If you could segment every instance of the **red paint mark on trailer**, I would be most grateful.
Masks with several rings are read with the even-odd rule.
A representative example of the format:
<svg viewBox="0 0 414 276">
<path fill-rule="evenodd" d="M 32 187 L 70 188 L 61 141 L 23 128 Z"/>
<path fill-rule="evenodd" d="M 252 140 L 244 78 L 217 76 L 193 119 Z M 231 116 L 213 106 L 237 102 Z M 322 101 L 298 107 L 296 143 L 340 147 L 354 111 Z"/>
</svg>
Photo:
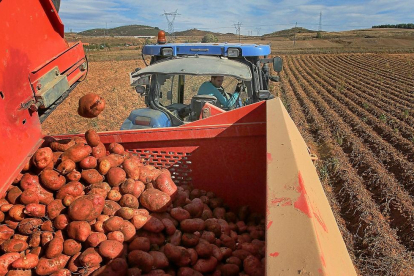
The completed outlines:
<svg viewBox="0 0 414 276">
<path fill-rule="evenodd" d="M 271 153 L 267 153 L 267 163 L 270 164 L 273 160 Z"/>
<path fill-rule="evenodd" d="M 299 210 L 305 214 L 310 218 L 313 216 L 311 216 L 312 214 L 310 209 L 310 205 L 308 201 L 308 198 L 301 173 L 299 172 L 298 176 L 299 180 L 299 187 L 298 185 L 297 190 L 300 194 L 300 195 L 297 200 L 294 204 L 294 207 Z"/>
<path fill-rule="evenodd" d="M 267 225 L 267 230 L 270 228 L 273 223 L 273 221 L 269 221 Z"/>
<path fill-rule="evenodd" d="M 277 252 L 273 252 L 275 253 L 270 253 L 270 256 L 273 257 L 278 257 L 279 255 L 279 253 Z"/>
<path fill-rule="evenodd" d="M 276 198 L 271 201 L 272 205 L 285 206 L 290 206 L 292 205 L 292 201 L 291 199 L 286 197 L 281 197 L 283 198 Z"/>
</svg>

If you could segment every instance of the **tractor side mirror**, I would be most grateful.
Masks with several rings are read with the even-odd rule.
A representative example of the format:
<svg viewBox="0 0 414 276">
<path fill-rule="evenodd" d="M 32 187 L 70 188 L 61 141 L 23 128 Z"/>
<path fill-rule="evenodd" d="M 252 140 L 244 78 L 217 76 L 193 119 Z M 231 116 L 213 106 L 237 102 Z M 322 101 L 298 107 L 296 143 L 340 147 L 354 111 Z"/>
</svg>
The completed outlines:
<svg viewBox="0 0 414 276">
<path fill-rule="evenodd" d="M 273 58 L 273 67 L 274 71 L 279 72 L 283 71 L 282 70 L 283 64 L 282 58 L 278 56 Z"/>
<path fill-rule="evenodd" d="M 269 90 L 259 90 L 258 93 L 258 98 L 261 100 L 267 100 L 275 98 L 273 97 L 275 96 L 271 94 Z"/>
<path fill-rule="evenodd" d="M 136 92 L 141 95 L 143 95 L 145 93 L 146 89 L 146 87 L 142 85 L 137 85 L 135 88 Z"/>
</svg>

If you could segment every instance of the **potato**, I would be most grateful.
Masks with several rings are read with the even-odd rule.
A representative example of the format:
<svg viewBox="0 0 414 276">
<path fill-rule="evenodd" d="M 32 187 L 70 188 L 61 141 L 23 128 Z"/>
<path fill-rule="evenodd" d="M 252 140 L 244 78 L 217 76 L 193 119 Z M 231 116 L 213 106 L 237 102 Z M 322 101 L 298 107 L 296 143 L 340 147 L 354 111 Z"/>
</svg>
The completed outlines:
<svg viewBox="0 0 414 276">
<path fill-rule="evenodd" d="M 63 268 L 65 269 L 61 269 L 51 274 L 50 276 L 71 276 L 72 274 L 70 270 Z"/>
<path fill-rule="evenodd" d="M 145 184 L 142 182 L 138 180 L 133 180 L 132 178 L 128 178 L 127 180 L 120 185 L 120 192 L 123 194 L 131 194 L 137 198 L 139 198 L 142 193 L 145 189 Z"/>
<path fill-rule="evenodd" d="M 100 255 L 107 258 L 112 259 L 119 257 L 120 257 L 121 254 L 123 250 L 123 245 L 121 242 L 113 240 L 104 240 L 106 241 L 102 241 L 99 245 L 99 251 Z"/>
<path fill-rule="evenodd" d="M 0 240 L 7 240 L 14 235 L 14 230 L 5 225 L 0 225 Z"/>
<path fill-rule="evenodd" d="M 141 229 L 147 222 L 150 218 L 151 217 L 143 215 L 137 214 L 139 215 L 134 215 L 131 220 L 131 222 L 137 230 Z"/>
<path fill-rule="evenodd" d="M 20 204 L 15 204 L 17 205 L 13 205 L 8 212 L 8 214 L 13 220 L 18 221 L 22 221 L 25 217 L 25 211 L 24 213 L 25 206 Z"/>
<path fill-rule="evenodd" d="M 81 173 L 82 178 L 86 183 L 91 184 L 102 182 L 104 178 L 103 177 L 96 169 L 91 169 L 87 170 L 83 170 Z"/>
<path fill-rule="evenodd" d="M 42 223 L 42 220 L 37 218 L 26 218 L 28 219 L 24 219 L 19 223 L 18 228 L 17 227 L 19 233 L 25 235 L 29 235 L 33 233 L 34 231 L 39 229 Z"/>
<path fill-rule="evenodd" d="M 43 147 L 45 148 L 40 148 L 36 151 L 32 157 L 32 163 L 39 169 L 43 169 L 45 168 L 52 162 L 53 158 L 53 153 L 51 148 L 49 147 Z"/>
<path fill-rule="evenodd" d="M 95 169 L 97 167 L 98 163 L 97 159 L 93 156 L 87 156 L 79 162 L 79 166 L 83 169 Z"/>
<path fill-rule="evenodd" d="M 32 270 L 9 270 L 6 275 L 7 276 L 32 276 Z"/>
<path fill-rule="evenodd" d="M 131 220 L 134 215 L 134 209 L 129 207 L 121 207 L 116 213 L 117 216 L 121 217 L 126 220 Z"/>
<path fill-rule="evenodd" d="M 33 203 L 39 203 L 39 196 L 36 190 L 34 189 L 30 189 L 23 191 L 19 199 L 21 203 L 25 205 Z"/>
<path fill-rule="evenodd" d="M 182 236 L 182 232 L 180 230 L 176 230 L 175 233 L 168 238 L 168 242 L 170 242 L 172 244 L 177 246 L 181 244 Z"/>
<path fill-rule="evenodd" d="M 124 194 L 121 198 L 119 202 L 120 206 L 125 207 L 129 207 L 135 209 L 139 207 L 139 203 L 137 198 L 130 194 Z"/>
<path fill-rule="evenodd" d="M 196 249 L 197 255 L 201 258 L 209 258 L 213 253 L 213 245 L 206 241 L 202 239 L 201 238 L 199 242 L 195 247 L 195 251 Z"/>
<path fill-rule="evenodd" d="M 108 194 L 109 193 L 105 190 L 100 188 L 92 188 L 87 194 L 87 195 L 91 195 L 91 194 L 95 195 L 99 195 L 103 197 L 105 199 L 107 198 Z M 111 200 L 109 197 L 108 200 Z"/>
<path fill-rule="evenodd" d="M 244 270 L 248 275 L 257 276 L 263 275 L 265 274 L 265 270 L 264 266 L 260 260 L 252 255 L 248 255 L 243 261 L 243 266 Z"/>
<path fill-rule="evenodd" d="M 24 213 L 29 216 L 34 217 L 41 218 L 45 216 L 46 214 L 46 205 L 34 203 L 30 203 L 25 206 Z"/>
<path fill-rule="evenodd" d="M 72 256 L 76 254 L 81 251 L 82 247 L 81 243 L 73 239 L 66 239 L 63 244 L 63 254 L 70 256 Z"/>
<path fill-rule="evenodd" d="M 72 160 L 71 159 L 67 159 L 63 161 L 57 166 L 57 170 L 63 175 L 67 175 L 67 174 L 72 172 L 76 167 L 76 163 Z"/>
<path fill-rule="evenodd" d="M 59 151 L 63 152 L 72 146 L 75 145 L 75 141 L 72 139 L 64 139 L 60 140 L 51 142 L 50 146 L 53 151 Z"/>
<path fill-rule="evenodd" d="M 90 129 L 85 132 L 85 138 L 89 146 L 93 147 L 97 146 L 100 142 L 100 138 L 96 131 L 94 129 Z"/>
<path fill-rule="evenodd" d="M 160 173 L 154 182 L 154 187 L 164 192 L 170 196 L 172 198 L 174 198 L 177 192 L 177 187 L 173 181 L 172 180 L 170 175 L 166 173 Z"/>
<path fill-rule="evenodd" d="M 75 163 L 79 162 L 90 154 L 92 153 L 92 149 L 89 145 L 85 145 L 81 143 L 80 144 L 76 144 L 64 151 L 61 156 L 62 162 L 66 160 L 66 159 L 70 159 L 74 161 Z"/>
<path fill-rule="evenodd" d="M 80 196 L 84 194 L 84 187 L 80 182 L 76 181 L 71 181 L 59 189 L 56 195 L 56 199 L 63 199 L 66 197 L 64 196 L 70 195 L 76 198 L 76 197 Z"/>
<path fill-rule="evenodd" d="M 46 257 L 51 259 L 59 256 L 63 252 L 64 242 L 63 238 L 55 236 L 49 243 L 46 250 L 45 255 Z"/>
<path fill-rule="evenodd" d="M 15 186 L 13 186 L 9 191 L 8 189 L 7 195 L 7 199 L 9 203 L 14 204 L 15 204 L 22 193 L 22 190 Z"/>
<path fill-rule="evenodd" d="M 12 263 L 21 257 L 19 253 L 15 252 L 11 252 L 13 253 L 5 253 L 0 256 L 0 275 L 5 275 L 8 271 Z"/>
<path fill-rule="evenodd" d="M 216 258 L 211 256 L 207 259 L 198 259 L 196 263 L 193 267 L 196 270 L 204 274 L 204 273 L 208 273 L 214 271 L 217 265 L 217 260 Z M 262 275 L 264 275 L 263 273 Z"/>
<path fill-rule="evenodd" d="M 8 240 L 7 240 L 2 244 L 1 245 L 2 250 L 7 253 L 17 252 L 21 252 L 27 249 L 28 247 L 28 243 L 22 240 L 16 239 L 10 239 Z"/>
<path fill-rule="evenodd" d="M 62 199 L 56 199 L 47 205 L 47 214 L 49 218 L 53 220 L 54 219 L 65 209 L 65 207 L 62 202 Z"/>
<path fill-rule="evenodd" d="M 138 266 L 144 272 L 149 272 L 152 268 L 154 264 L 154 258 L 148 253 L 144 251 L 140 250 L 134 250 L 128 253 L 128 263 L 133 264 L 131 265 Z"/>
<path fill-rule="evenodd" d="M 156 269 L 161 269 L 165 268 L 169 266 L 169 262 L 167 258 L 163 252 L 155 251 L 150 251 L 149 254 L 153 257 L 154 261 L 153 267 Z"/>
<path fill-rule="evenodd" d="M 80 264 L 84 265 L 82 266 L 94 267 L 99 266 L 102 261 L 102 257 L 99 254 L 95 248 L 88 248 L 80 254 L 79 259 Z"/>
<path fill-rule="evenodd" d="M 113 167 L 109 169 L 107 174 L 106 175 L 106 179 L 110 186 L 111 185 L 113 187 L 118 186 L 126 180 L 126 173 L 122 168 L 118 167 Z"/>
<path fill-rule="evenodd" d="M 141 195 L 139 199 L 141 205 L 145 208 L 153 212 L 163 212 L 167 210 L 167 209 L 171 204 L 171 200 L 170 196 L 163 192 L 157 189 L 146 189 Z"/>
<path fill-rule="evenodd" d="M 82 220 L 90 221 L 96 219 L 102 212 L 104 208 L 105 204 L 105 200 L 102 196 L 93 194 L 89 195 L 82 196 L 74 200 L 68 208 L 68 214 L 70 219 L 84 221 Z"/>
<path fill-rule="evenodd" d="M 150 240 L 146 237 L 137 236 L 129 243 L 128 248 L 129 251 L 138 250 L 140 250 L 148 252 L 150 249 Z"/>
<path fill-rule="evenodd" d="M 41 244 L 39 245 L 44 246 L 50 242 L 53 238 L 53 232 L 51 231 L 42 231 L 41 236 Z"/>
<path fill-rule="evenodd" d="M 0 211 L 0 223 L 4 221 L 5 220 L 5 216 L 4 212 Z"/>
<path fill-rule="evenodd" d="M 125 259 L 121 258 L 117 258 L 115 259 L 110 261 L 107 265 L 101 266 L 98 270 L 94 271 L 92 275 L 95 276 L 108 276 L 127 275 L 128 265 Z M 141 275 L 139 271 L 139 274 L 136 274 L 136 276 Z M 140 271 L 142 271 L 137 268 L 136 269 Z"/>
<path fill-rule="evenodd" d="M 186 219 L 180 222 L 180 229 L 184 232 L 195 233 L 193 232 L 199 231 L 203 231 L 205 227 L 204 221 L 202 219 L 196 218 L 194 219 Z"/>
<path fill-rule="evenodd" d="M 116 190 L 112 190 L 108 192 L 107 196 L 108 200 L 117 201 L 118 201 L 122 198 L 122 194 L 118 191 Z"/>
<path fill-rule="evenodd" d="M 132 179 L 135 180 L 139 180 L 140 172 L 140 167 L 144 166 L 143 165 L 138 157 L 133 156 L 124 160 L 123 167 L 126 173 L 127 177 Z"/>
<path fill-rule="evenodd" d="M 191 202 L 183 207 L 184 209 L 188 211 L 193 218 L 199 218 L 201 215 L 204 209 L 204 203 L 198 198 L 194 198 Z"/>
<path fill-rule="evenodd" d="M 100 243 L 106 240 L 107 240 L 107 236 L 103 233 L 99 232 L 93 232 L 95 233 L 91 233 L 87 239 L 86 242 L 89 246 L 90 247 L 95 247 L 99 246 Z"/>
<path fill-rule="evenodd" d="M 164 253 L 168 259 L 170 261 L 174 263 L 178 266 L 188 266 L 191 262 L 191 258 L 190 254 L 185 248 L 173 245 L 171 243 L 167 243 L 164 247 Z"/>
<path fill-rule="evenodd" d="M 36 274 L 41 276 L 45 275 L 49 275 L 60 270 L 64 268 L 69 260 L 70 257 L 66 255 L 62 254 L 57 257 L 52 259 L 43 258 L 45 257 L 40 258 L 35 270 Z"/>
<path fill-rule="evenodd" d="M 105 106 L 105 99 L 102 97 L 94 93 L 89 93 L 79 98 L 78 113 L 79 115 L 86 118 L 92 118 L 96 117 L 104 110 Z"/>
<path fill-rule="evenodd" d="M 70 222 L 67 228 L 67 233 L 69 237 L 78 241 L 82 242 L 86 241 L 89 236 L 91 232 L 91 227 L 88 222 L 84 221 L 72 221 L 74 222 Z"/>
<path fill-rule="evenodd" d="M 121 209 L 121 206 L 117 203 L 113 201 L 107 200 L 105 200 L 105 204 L 102 212 L 103 214 L 111 216 L 115 215 L 116 212 L 120 209 Z"/>
<path fill-rule="evenodd" d="M 194 247 L 198 245 L 200 239 L 197 235 L 189 233 L 184 233 L 182 236 L 181 242 L 183 246 L 187 248 Z"/>
<path fill-rule="evenodd" d="M 114 232 L 109 232 L 107 235 L 107 239 L 110 240 L 115 240 L 121 243 L 125 242 L 124 241 L 124 234 L 120 231 L 112 231 Z"/>
<path fill-rule="evenodd" d="M 29 173 L 25 173 L 20 181 L 20 187 L 21 187 L 23 191 L 31 189 L 35 189 L 40 185 L 39 181 L 39 177 L 37 175 L 33 175 Z"/>
<path fill-rule="evenodd" d="M 175 219 L 179 221 L 183 221 L 183 220 L 191 218 L 191 217 L 190 213 L 186 210 L 180 207 L 176 208 L 172 208 L 170 212 L 170 215 Z"/>
<path fill-rule="evenodd" d="M 178 271 L 177 276 L 204 276 L 201 273 L 189 267 L 180 267 L 180 269 Z"/>
<path fill-rule="evenodd" d="M 158 219 L 158 218 L 151 216 L 149 218 L 143 226 L 142 229 L 149 231 L 149 232 L 158 233 L 164 230 L 165 227 L 161 220 Z"/>
<path fill-rule="evenodd" d="M 115 216 L 108 219 L 109 220 L 104 221 L 103 225 L 105 230 L 109 232 L 121 230 L 123 226 L 124 221 L 121 217 Z"/>
<path fill-rule="evenodd" d="M 121 231 L 124 235 L 124 238 L 125 242 L 129 242 L 134 237 L 136 233 L 136 229 L 132 223 L 128 221 L 124 221 L 123 226 L 121 230 Z"/>
<path fill-rule="evenodd" d="M 79 181 L 81 178 L 81 173 L 75 169 L 76 170 L 74 170 L 66 175 L 66 178 L 68 182 L 73 181 Z"/>
<path fill-rule="evenodd" d="M 106 156 L 106 150 L 105 145 L 101 142 L 99 142 L 98 145 L 92 148 L 92 156 L 99 160 L 101 158 L 105 156 Z M 98 163 L 99 165 L 99 162 Z"/>
</svg>

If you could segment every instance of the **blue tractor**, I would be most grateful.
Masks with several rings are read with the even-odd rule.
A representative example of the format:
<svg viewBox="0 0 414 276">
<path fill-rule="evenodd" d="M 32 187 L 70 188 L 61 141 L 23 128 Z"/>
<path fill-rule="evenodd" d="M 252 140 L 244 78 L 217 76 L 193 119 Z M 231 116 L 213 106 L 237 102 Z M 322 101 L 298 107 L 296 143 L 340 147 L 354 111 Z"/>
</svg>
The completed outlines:
<svg viewBox="0 0 414 276">
<path fill-rule="evenodd" d="M 282 61 L 280 57 L 268 58 L 271 50 L 269 45 L 226 43 L 160 43 L 160 36 L 157 45 L 144 45 L 141 55 L 151 55 L 150 65 L 142 69 L 138 68 L 130 74 L 130 82 L 137 92 L 145 97 L 146 108 L 134 109 L 121 126 L 121 130 L 167 127 L 179 126 L 199 119 L 204 105 L 208 103 L 224 110 L 229 110 L 260 101 L 270 99 L 274 97 L 269 90 L 269 81 L 279 81 L 279 75 L 270 75 L 269 62 L 273 65 L 273 70 L 278 73 L 282 70 Z M 216 97 L 209 95 L 198 95 L 199 87 L 205 82 L 210 80 L 211 76 L 224 76 L 223 90 L 231 96 L 233 92 L 237 91 L 237 98 L 232 106 L 221 107 Z"/>
</svg>

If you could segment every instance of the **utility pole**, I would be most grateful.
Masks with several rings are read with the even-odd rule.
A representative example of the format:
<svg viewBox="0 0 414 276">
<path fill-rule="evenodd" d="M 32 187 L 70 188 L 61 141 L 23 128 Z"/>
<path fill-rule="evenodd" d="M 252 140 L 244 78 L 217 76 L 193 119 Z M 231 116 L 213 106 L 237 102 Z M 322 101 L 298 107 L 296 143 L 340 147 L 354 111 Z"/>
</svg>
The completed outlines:
<svg viewBox="0 0 414 276">
<path fill-rule="evenodd" d="M 181 15 L 177 13 L 177 9 L 175 12 L 171 12 L 167 13 L 164 9 L 164 13 L 160 16 L 165 15 L 166 18 L 168 23 L 168 32 L 172 38 L 172 40 L 175 40 L 174 27 L 174 21 L 177 15 Z M 168 17 L 171 16 L 171 18 Z"/>
<path fill-rule="evenodd" d="M 320 12 L 319 25 L 318 31 L 321 32 L 322 30 L 322 12 Z"/>
<path fill-rule="evenodd" d="M 259 36 L 261 28 L 256 28 L 257 34 L 257 36 Z"/>
<path fill-rule="evenodd" d="M 242 24 L 243 23 L 237 22 L 239 23 L 235 24 L 234 25 L 236 29 L 236 35 L 238 31 L 239 39 L 239 44 L 241 41 L 240 32 L 240 28 Z"/>
<path fill-rule="evenodd" d="M 297 29 L 296 31 L 297 26 L 297 22 L 295 23 L 294 36 L 294 45 L 295 47 L 296 39 L 296 33 Z"/>
</svg>

